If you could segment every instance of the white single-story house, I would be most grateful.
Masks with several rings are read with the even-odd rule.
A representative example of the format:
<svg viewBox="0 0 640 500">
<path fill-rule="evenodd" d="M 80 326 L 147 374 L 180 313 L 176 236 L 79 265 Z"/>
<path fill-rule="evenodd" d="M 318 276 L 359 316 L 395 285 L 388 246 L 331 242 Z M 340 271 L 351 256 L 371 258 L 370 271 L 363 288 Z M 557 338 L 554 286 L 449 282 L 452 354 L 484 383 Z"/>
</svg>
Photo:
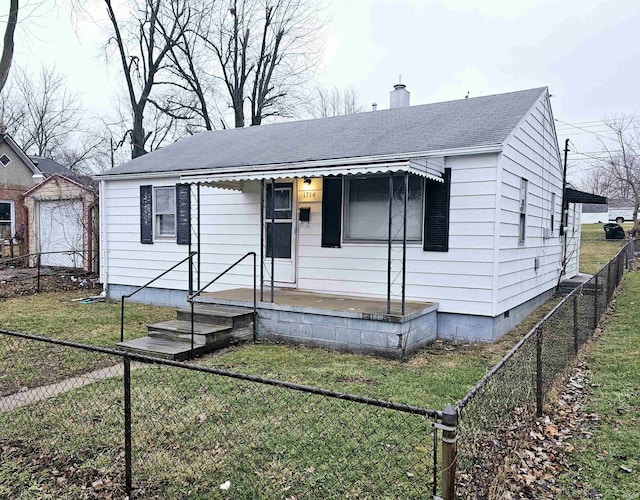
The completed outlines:
<svg viewBox="0 0 640 500">
<path fill-rule="evenodd" d="M 564 259 L 566 278 L 578 273 L 580 209 L 570 209 L 561 237 L 561 209 L 563 202 L 563 172 L 548 90 L 543 88 L 410 107 L 405 86 L 396 84 L 390 109 L 335 117 L 199 133 L 117 167 L 97 177 L 100 182 L 101 242 L 101 279 L 110 298 L 117 299 L 149 281 L 195 251 L 193 291 L 205 285 L 248 252 L 257 253 L 259 298 L 256 322 L 258 337 L 306 343 L 330 348 L 391 354 L 411 352 L 436 338 L 485 341 L 497 339 L 553 294 L 561 276 Z M 185 305 L 190 286 L 188 268 L 183 266 L 171 271 L 134 298 L 151 303 Z M 248 258 L 225 274 L 200 296 L 225 304 L 240 304 L 238 290 L 253 288 L 253 268 Z M 379 311 L 361 312 L 358 307 L 321 309 L 324 295 L 335 301 L 361 300 L 379 304 Z M 296 305 L 294 295 L 312 297 L 321 305 Z"/>
</svg>

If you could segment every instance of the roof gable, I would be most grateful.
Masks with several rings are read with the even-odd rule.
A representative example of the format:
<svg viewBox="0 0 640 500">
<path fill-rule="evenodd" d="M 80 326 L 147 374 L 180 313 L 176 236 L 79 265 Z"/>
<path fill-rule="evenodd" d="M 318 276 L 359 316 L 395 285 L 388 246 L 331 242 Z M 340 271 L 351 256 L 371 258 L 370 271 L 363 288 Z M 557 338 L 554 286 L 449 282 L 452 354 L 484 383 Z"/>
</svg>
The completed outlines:
<svg viewBox="0 0 640 500">
<path fill-rule="evenodd" d="M 501 145 L 547 88 L 537 88 L 523 91 L 446 102 L 318 119 L 273 124 L 245 128 L 203 132 L 181 140 L 174 144 L 135 159 L 109 171 L 105 175 L 158 173 L 205 169 L 280 164 L 357 158 L 362 157 L 402 155 Z"/>
</svg>

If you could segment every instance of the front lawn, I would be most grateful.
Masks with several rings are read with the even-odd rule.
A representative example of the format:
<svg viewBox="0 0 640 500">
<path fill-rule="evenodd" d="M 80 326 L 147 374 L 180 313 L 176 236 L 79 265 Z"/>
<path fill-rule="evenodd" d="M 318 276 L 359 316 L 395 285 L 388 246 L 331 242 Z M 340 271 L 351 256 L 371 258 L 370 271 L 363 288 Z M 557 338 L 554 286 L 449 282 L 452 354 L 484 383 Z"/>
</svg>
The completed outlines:
<svg viewBox="0 0 640 500">
<path fill-rule="evenodd" d="M 118 303 L 101 302 L 90 304 L 81 304 L 77 299 L 87 296 L 87 292 L 72 291 L 68 292 L 52 292 L 0 300 L 0 329 L 8 330 L 103 347 L 113 348 L 120 338 L 120 308 Z M 7 336 L 2 336 L 0 344 L 0 396 L 14 392 L 18 389 L 53 383 L 70 376 L 104 367 L 121 361 L 108 356 Z M 125 324 L 126 338 L 143 336 L 146 331 L 146 324 L 175 317 L 175 309 L 126 303 Z"/>
</svg>

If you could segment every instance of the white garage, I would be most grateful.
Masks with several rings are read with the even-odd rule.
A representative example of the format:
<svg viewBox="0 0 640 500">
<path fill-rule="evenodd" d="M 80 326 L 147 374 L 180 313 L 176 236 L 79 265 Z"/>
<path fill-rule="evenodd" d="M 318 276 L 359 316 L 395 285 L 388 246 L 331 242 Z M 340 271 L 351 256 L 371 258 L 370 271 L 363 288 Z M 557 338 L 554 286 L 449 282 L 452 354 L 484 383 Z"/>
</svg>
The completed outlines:
<svg viewBox="0 0 640 500">
<path fill-rule="evenodd" d="M 56 200 L 54 201 L 39 201 L 38 214 L 38 239 L 40 246 L 39 251 L 43 253 L 40 265 L 79 268 L 83 268 L 82 254 L 83 250 L 83 200 Z M 70 252 L 67 254 L 46 252 Z"/>
</svg>

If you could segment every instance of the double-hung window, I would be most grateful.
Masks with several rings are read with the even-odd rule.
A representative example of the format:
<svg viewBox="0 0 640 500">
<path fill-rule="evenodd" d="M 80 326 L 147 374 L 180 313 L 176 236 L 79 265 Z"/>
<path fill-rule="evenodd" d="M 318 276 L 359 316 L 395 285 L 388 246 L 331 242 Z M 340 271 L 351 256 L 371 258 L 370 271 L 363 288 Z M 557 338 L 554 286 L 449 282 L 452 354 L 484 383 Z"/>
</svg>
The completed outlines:
<svg viewBox="0 0 640 500">
<path fill-rule="evenodd" d="M 388 176 L 348 178 L 345 183 L 345 241 L 387 241 L 389 228 L 388 220 L 389 216 L 390 185 Z M 407 241 L 420 241 L 422 234 L 423 196 L 424 184 L 422 178 L 414 175 L 410 175 L 407 205 Z M 403 236 L 402 226 L 404 201 L 404 175 L 393 175 L 392 180 L 392 236 L 394 240 L 402 240 Z"/>
<path fill-rule="evenodd" d="M 526 222 L 527 200 L 527 195 L 528 181 L 522 177 L 520 185 L 519 210 L 519 235 L 518 239 L 519 245 L 524 245 L 525 241 L 526 233 Z"/>
<path fill-rule="evenodd" d="M 176 235 L 176 202 L 175 197 L 176 191 L 174 186 L 169 187 L 156 187 L 154 191 L 155 233 L 156 238 L 174 238 Z"/>
<path fill-rule="evenodd" d="M 153 244 L 155 239 L 164 241 L 174 239 L 178 245 L 189 245 L 191 240 L 191 196 L 189 184 L 178 184 L 174 186 L 167 186 L 155 187 L 151 185 L 140 185 L 140 242 L 144 244 Z"/>
</svg>

